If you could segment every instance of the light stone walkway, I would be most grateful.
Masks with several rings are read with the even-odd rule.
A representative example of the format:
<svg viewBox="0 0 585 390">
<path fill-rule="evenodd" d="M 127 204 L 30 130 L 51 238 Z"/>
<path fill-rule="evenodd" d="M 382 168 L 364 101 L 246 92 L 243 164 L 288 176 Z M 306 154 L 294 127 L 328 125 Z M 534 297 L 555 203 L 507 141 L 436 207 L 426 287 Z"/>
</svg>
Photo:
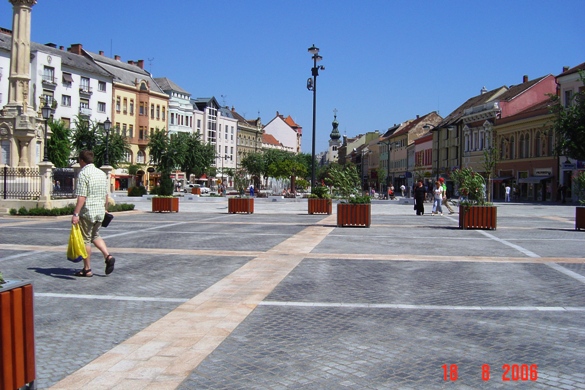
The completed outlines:
<svg viewBox="0 0 585 390">
<path fill-rule="evenodd" d="M 227 338 L 230 334 L 260 303 L 334 228 L 320 225 L 307 228 L 247 263 L 242 267 L 129 339 L 76 372 L 54 385 L 51 389 L 176 389 L 197 366 Z M 335 224 L 335 215 L 325 219 L 322 223 Z"/>
</svg>

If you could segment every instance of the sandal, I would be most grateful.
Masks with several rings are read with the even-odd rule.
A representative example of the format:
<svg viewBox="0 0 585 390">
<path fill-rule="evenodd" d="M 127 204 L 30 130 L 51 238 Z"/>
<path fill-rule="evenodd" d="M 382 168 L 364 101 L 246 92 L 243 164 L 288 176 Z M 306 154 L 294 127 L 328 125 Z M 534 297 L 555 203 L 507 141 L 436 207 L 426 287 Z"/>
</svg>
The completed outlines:
<svg viewBox="0 0 585 390">
<path fill-rule="evenodd" d="M 108 275 L 112 273 L 114 271 L 115 259 L 113 256 L 109 255 L 108 255 L 105 260 L 106 266 L 105 271 L 106 275 Z"/>
<path fill-rule="evenodd" d="M 92 270 L 90 269 L 82 269 L 74 274 L 74 276 L 81 277 L 92 277 L 93 275 Z"/>
</svg>

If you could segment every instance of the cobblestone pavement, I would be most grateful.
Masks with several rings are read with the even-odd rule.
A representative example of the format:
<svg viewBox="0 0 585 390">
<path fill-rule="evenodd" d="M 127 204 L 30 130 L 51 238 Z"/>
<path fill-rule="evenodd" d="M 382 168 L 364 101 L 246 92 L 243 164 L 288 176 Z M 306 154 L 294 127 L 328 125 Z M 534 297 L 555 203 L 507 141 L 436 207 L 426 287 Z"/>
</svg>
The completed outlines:
<svg viewBox="0 0 585 390">
<path fill-rule="evenodd" d="M 183 198 L 179 214 L 152 214 L 149 201 L 135 200 L 138 211 L 117 213 L 111 226 L 101 232 L 117 261 L 114 273 L 105 277 L 103 262 L 94 249 L 93 278 L 75 278 L 71 274 L 82 266 L 65 261 L 65 249 L 70 227 L 69 217 L 21 218 L 0 216 L 0 269 L 7 278 L 32 280 L 35 292 L 37 388 L 104 389 L 154 388 L 207 389 L 335 389 L 534 388 L 585 389 L 585 233 L 574 231 L 574 206 L 500 204 L 497 231 L 457 230 L 457 216 L 417 217 L 406 200 L 373 202 L 371 228 L 335 228 L 335 216 L 307 215 L 305 201 L 256 199 L 255 215 L 229 215 L 225 199 Z M 130 199 L 117 196 L 118 203 Z"/>
</svg>

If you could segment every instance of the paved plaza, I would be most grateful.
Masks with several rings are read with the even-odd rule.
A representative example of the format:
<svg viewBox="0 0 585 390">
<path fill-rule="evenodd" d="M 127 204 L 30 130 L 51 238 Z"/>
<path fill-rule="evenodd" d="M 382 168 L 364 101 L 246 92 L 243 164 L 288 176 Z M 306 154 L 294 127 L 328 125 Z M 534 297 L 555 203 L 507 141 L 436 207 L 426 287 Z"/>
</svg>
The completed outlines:
<svg viewBox="0 0 585 390">
<path fill-rule="evenodd" d="M 575 205 L 498 204 L 498 230 L 458 230 L 457 214 L 431 217 L 428 202 L 425 216 L 417 216 L 407 200 L 373 201 L 371 228 L 337 228 L 335 209 L 333 215 L 308 215 L 306 200 L 256 199 L 254 215 L 228 215 L 226 198 L 181 198 L 179 213 L 150 213 L 150 200 L 116 196 L 117 203 L 135 202 L 136 211 L 119 213 L 102 235 L 116 260 L 115 272 L 106 277 L 100 254 L 94 249 L 93 278 L 77 278 L 71 275 L 82 266 L 65 260 L 71 217 L 0 217 L 0 269 L 6 278 L 32 280 L 35 293 L 37 388 L 42 389 L 487 389 L 585 389 L 585 232 L 574 231 Z"/>
</svg>

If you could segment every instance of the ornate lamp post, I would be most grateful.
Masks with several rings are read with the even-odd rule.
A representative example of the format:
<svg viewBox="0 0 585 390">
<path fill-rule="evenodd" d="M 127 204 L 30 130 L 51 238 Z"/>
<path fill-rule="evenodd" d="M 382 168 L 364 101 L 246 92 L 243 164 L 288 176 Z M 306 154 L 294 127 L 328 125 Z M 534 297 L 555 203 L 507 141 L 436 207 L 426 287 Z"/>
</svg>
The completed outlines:
<svg viewBox="0 0 585 390">
<path fill-rule="evenodd" d="M 322 66 L 317 66 L 317 62 L 322 60 L 322 56 L 319 55 L 319 49 L 313 44 L 308 50 L 309 53 L 312 54 L 313 64 L 312 73 L 313 79 L 309 78 L 307 81 L 307 89 L 313 92 L 313 110 L 312 133 L 312 163 L 311 186 L 311 192 L 315 187 L 315 152 L 316 130 L 316 83 L 319 70 L 323 70 L 326 69 Z"/>
<path fill-rule="evenodd" d="M 52 110 L 50 105 L 48 103 L 48 98 L 45 98 L 45 103 L 42 108 L 41 110 L 42 112 L 42 116 L 45 120 L 44 141 L 44 155 L 43 162 L 49 162 L 48 152 L 47 137 L 47 128 L 48 120 L 50 116 Z"/>
<path fill-rule="evenodd" d="M 108 146 L 109 138 L 109 134 L 111 127 L 111 122 L 108 117 L 104 123 L 103 124 L 104 129 L 106 134 L 105 146 L 105 150 L 104 165 L 109 165 L 109 155 Z"/>
</svg>

